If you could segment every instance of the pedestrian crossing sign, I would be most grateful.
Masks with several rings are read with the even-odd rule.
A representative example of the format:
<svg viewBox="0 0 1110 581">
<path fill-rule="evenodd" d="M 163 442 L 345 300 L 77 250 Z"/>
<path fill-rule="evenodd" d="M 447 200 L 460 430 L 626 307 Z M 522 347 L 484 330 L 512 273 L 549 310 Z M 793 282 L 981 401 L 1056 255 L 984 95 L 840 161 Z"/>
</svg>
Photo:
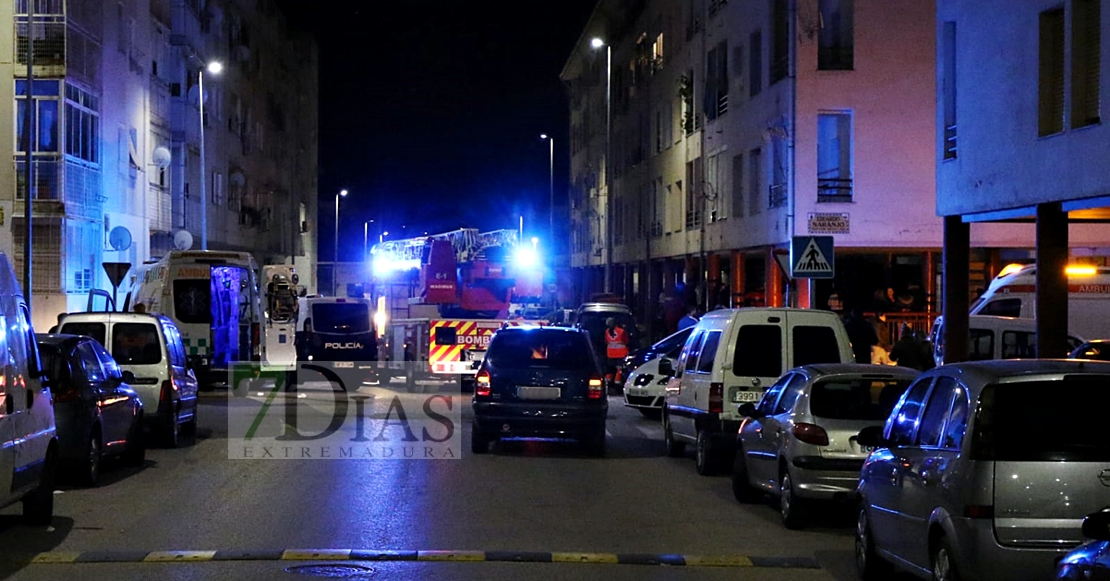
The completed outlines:
<svg viewBox="0 0 1110 581">
<path fill-rule="evenodd" d="M 834 277 L 834 245 L 832 236 L 799 236 L 792 239 L 790 258 L 792 278 L 806 278 L 825 279 Z"/>
</svg>

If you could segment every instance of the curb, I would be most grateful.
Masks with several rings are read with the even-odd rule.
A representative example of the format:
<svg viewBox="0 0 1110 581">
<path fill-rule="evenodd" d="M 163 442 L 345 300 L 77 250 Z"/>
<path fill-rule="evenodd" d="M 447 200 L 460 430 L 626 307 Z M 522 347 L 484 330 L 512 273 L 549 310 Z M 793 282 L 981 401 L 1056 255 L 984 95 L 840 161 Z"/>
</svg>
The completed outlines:
<svg viewBox="0 0 1110 581">
<path fill-rule="evenodd" d="M 20 556 L 10 555 L 1 560 L 40 565 L 90 563 L 186 563 L 228 561 L 378 561 L 471 562 L 566 563 L 690 567 L 809 569 L 821 568 L 814 559 L 803 557 L 768 557 L 737 555 L 692 555 L 670 554 L 545 552 L 438 550 L 406 551 L 344 549 L 281 549 L 275 550 L 192 550 L 164 551 L 100 550 L 78 552 L 54 551 Z"/>
</svg>

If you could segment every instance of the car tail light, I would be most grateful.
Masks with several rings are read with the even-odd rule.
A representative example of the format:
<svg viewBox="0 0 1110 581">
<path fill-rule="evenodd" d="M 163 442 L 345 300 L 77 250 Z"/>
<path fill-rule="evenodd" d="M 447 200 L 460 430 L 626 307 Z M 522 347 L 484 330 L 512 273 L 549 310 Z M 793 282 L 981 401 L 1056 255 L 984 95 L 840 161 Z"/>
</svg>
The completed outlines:
<svg viewBox="0 0 1110 581">
<path fill-rule="evenodd" d="M 54 403 L 63 403 L 80 400 L 80 390 L 76 389 L 69 389 L 64 391 L 60 391 L 54 394 Z"/>
<path fill-rule="evenodd" d="M 483 369 L 476 374 L 475 381 L 476 379 L 475 395 L 481 397 L 489 397 L 491 394 L 491 380 L 488 370 Z"/>
<path fill-rule="evenodd" d="M 819 426 L 813 424 L 803 423 L 796 423 L 793 429 L 793 435 L 799 440 L 803 442 L 819 446 L 825 446 L 829 445 L 829 440 L 827 432 Z"/>
<path fill-rule="evenodd" d="M 708 408 L 709 413 L 719 413 L 723 412 L 724 394 L 724 387 L 723 383 L 711 383 L 709 391 Z"/>
<path fill-rule="evenodd" d="M 162 381 L 160 395 L 159 399 L 162 401 L 171 401 L 173 398 L 173 392 L 175 391 L 175 387 L 172 381 L 168 379 Z"/>
<path fill-rule="evenodd" d="M 991 505 L 967 505 L 964 509 L 964 516 L 968 518 L 994 518 L 994 507 Z"/>
<path fill-rule="evenodd" d="M 598 376 L 591 376 L 588 381 L 588 399 L 601 399 L 603 394 L 603 385 L 604 383 L 602 378 Z"/>
</svg>

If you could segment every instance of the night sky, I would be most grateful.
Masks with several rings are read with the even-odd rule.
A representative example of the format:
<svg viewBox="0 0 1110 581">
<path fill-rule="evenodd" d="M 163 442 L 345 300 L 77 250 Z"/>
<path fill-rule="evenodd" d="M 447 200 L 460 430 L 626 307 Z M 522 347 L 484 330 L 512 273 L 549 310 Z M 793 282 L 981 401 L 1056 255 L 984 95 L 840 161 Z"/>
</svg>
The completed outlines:
<svg viewBox="0 0 1110 581">
<path fill-rule="evenodd" d="M 549 144 L 538 136 L 544 132 L 555 137 L 555 191 L 558 199 L 566 193 L 568 113 L 565 88 L 558 77 L 597 0 L 530 0 L 526 2 L 478 0 L 385 1 L 323 4 L 304 0 L 281 1 L 298 25 L 315 34 L 320 46 L 320 229 L 320 260 L 331 260 L 335 193 L 346 188 L 351 194 L 340 201 L 340 261 L 361 259 L 364 222 L 371 219 L 370 245 L 376 241 L 380 222 L 393 238 L 406 237 L 470 227 L 486 230 L 517 227 L 523 214 L 526 236 L 547 236 L 549 189 Z"/>
</svg>

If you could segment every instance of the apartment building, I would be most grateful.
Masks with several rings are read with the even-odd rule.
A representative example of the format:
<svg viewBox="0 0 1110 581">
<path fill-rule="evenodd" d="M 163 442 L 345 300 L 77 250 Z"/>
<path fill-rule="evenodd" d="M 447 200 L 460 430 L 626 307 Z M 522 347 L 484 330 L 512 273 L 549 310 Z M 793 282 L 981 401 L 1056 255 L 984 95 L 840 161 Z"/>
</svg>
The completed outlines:
<svg viewBox="0 0 1110 581">
<path fill-rule="evenodd" d="M 28 142 L 32 143 L 33 324 L 44 329 L 53 324 L 56 313 L 84 309 L 89 289 L 113 290 L 101 263 L 122 262 L 138 265 L 176 248 L 245 250 L 254 253 L 259 263 L 294 263 L 304 272 L 316 271 L 317 107 L 317 49 L 314 41 L 295 32 L 271 0 L 35 0 L 29 28 L 28 0 L 0 3 L 0 18 L 14 34 L 0 45 L 0 75 L 13 81 L 0 84 L 0 97 L 14 103 L 15 116 L 0 116 L 0 130 L 14 137 L 0 142 L 0 158 L 12 160 L 0 166 L 0 246 L 22 269 Z M 31 134 L 26 136 L 28 36 L 33 38 L 33 76 Z M 118 290 L 121 301 L 130 287 L 126 277 Z M 215 61 L 222 66 L 218 73 L 207 66 Z M 203 127 L 200 100 L 203 86 Z"/>
</svg>

